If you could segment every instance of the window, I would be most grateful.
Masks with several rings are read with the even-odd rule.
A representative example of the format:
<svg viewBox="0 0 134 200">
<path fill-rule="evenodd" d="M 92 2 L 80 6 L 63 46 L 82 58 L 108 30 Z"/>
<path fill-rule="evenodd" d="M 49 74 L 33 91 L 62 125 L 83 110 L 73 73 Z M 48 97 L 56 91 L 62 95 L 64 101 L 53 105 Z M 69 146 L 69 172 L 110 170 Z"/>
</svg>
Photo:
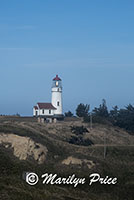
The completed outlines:
<svg viewBox="0 0 134 200">
<path fill-rule="evenodd" d="M 57 103 L 57 106 L 59 106 L 59 100 Z"/>
<path fill-rule="evenodd" d="M 44 108 L 42 111 L 42 114 L 44 114 Z"/>
<path fill-rule="evenodd" d="M 51 110 L 49 110 L 49 114 L 51 114 Z"/>
</svg>

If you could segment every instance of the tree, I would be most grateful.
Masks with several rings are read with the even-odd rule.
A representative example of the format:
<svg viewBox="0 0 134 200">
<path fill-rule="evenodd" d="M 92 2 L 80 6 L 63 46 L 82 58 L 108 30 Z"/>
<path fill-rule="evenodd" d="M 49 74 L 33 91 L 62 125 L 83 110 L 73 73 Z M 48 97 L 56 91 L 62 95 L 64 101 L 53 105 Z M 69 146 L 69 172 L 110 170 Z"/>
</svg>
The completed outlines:
<svg viewBox="0 0 134 200">
<path fill-rule="evenodd" d="M 118 106 L 114 106 L 112 110 L 110 110 L 109 116 L 111 121 L 113 124 L 116 123 L 118 116 L 119 113 Z"/>
<path fill-rule="evenodd" d="M 102 104 L 100 104 L 99 108 L 97 108 L 95 107 L 93 111 L 93 113 L 95 116 L 104 117 L 102 118 L 107 118 L 109 115 L 106 103 L 106 101 L 104 98 L 102 101 Z"/>
<path fill-rule="evenodd" d="M 110 123 L 109 118 L 109 114 L 108 109 L 106 104 L 106 100 L 104 99 L 103 98 L 102 103 L 98 108 L 96 106 L 92 112 L 92 118 L 94 123 L 97 123 L 106 124 Z"/>
<path fill-rule="evenodd" d="M 115 124 L 114 125 L 118 126 L 125 129 L 133 134 L 134 134 L 134 105 L 133 107 L 130 103 L 129 105 L 124 108 L 125 109 L 120 109 L 118 112 L 118 113 Z"/>
<path fill-rule="evenodd" d="M 84 117 L 89 115 L 89 113 L 90 105 L 86 104 L 85 105 L 81 103 L 77 106 L 76 111 L 76 115 L 79 117 Z"/>
<path fill-rule="evenodd" d="M 72 117 L 73 115 L 74 114 L 70 111 L 66 112 L 65 113 L 65 117 Z"/>
</svg>

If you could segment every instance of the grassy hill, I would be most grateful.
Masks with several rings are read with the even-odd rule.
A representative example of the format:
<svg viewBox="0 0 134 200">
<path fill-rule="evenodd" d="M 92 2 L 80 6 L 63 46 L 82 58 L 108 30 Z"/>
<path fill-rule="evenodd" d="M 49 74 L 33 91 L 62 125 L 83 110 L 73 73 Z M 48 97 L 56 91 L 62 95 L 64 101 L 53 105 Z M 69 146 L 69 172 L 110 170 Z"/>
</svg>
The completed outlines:
<svg viewBox="0 0 134 200">
<path fill-rule="evenodd" d="M 12 117 L 0 117 L 0 200 L 50 200 L 54 199 L 61 200 L 81 200 L 79 199 L 88 200 L 132 200 L 134 195 L 134 136 L 130 135 L 125 131 L 116 127 L 109 125 L 105 125 L 93 124 L 92 130 L 90 130 L 89 124 L 85 124 L 80 120 L 67 120 L 53 124 L 39 124 L 35 118 Z M 109 176 L 118 178 L 118 183 L 115 185 L 100 185 L 98 182 L 90 186 L 86 183 L 75 188 L 71 185 L 43 185 L 41 179 L 36 186 L 29 186 L 21 176 L 25 172 L 36 172 L 40 178 L 43 173 L 55 173 L 62 177 L 67 177 L 70 175 L 74 174 L 78 177 L 85 177 L 87 181 L 91 173 L 99 173 L 102 177 Z M 106 144 L 106 156 L 104 160 L 104 141 Z M 83 127 L 85 129 L 84 133 L 79 132 L 79 127 Z"/>
</svg>

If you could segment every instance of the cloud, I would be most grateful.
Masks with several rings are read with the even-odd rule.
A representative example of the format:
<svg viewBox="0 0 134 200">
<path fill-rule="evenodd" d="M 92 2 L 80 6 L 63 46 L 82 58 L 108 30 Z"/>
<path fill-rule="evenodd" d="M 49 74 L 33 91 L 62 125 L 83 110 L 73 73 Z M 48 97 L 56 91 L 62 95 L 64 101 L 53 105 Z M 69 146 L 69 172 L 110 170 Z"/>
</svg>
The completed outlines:
<svg viewBox="0 0 134 200">
<path fill-rule="evenodd" d="M 42 68 L 50 68 L 48 67 L 53 68 L 57 67 L 64 68 L 62 67 L 66 68 L 70 67 L 71 68 L 75 68 L 79 67 L 80 68 L 87 67 L 85 68 L 89 67 L 93 67 L 104 66 L 112 64 L 111 60 L 109 59 L 67 59 L 59 60 L 55 59 L 53 60 L 48 60 L 41 63 L 29 63 L 25 64 L 25 67 Z"/>
<path fill-rule="evenodd" d="M 121 63 L 117 60 L 115 60 L 108 58 L 101 58 L 103 59 L 97 58 L 89 59 L 72 59 L 54 60 L 49 60 L 42 62 L 27 63 L 24 65 L 25 67 L 34 68 L 95 68 L 114 68 L 128 68 L 134 67 L 134 64 L 130 62 L 131 63 Z"/>
</svg>

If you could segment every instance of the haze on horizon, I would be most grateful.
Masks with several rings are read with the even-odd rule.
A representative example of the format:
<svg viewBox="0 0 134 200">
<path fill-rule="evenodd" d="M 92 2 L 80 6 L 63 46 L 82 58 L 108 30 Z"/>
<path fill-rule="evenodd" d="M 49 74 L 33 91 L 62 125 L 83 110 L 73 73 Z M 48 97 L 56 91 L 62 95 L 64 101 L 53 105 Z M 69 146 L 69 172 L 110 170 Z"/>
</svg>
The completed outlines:
<svg viewBox="0 0 134 200">
<path fill-rule="evenodd" d="M 32 1 L 34 0 L 13 1 L 7 0 L 1 2 L 0 11 L 0 103 L 0 114 L 14 114 L 18 113 L 22 115 L 32 115 L 32 107 L 38 102 L 51 102 L 51 88 L 52 80 L 57 73 L 61 77 L 63 84 L 63 106 L 64 112 L 70 110 L 74 112 L 78 103 L 90 104 L 92 109 L 94 106 L 98 107 L 102 99 L 106 99 L 109 108 L 115 105 L 123 107 L 130 103 L 134 104 L 134 93 L 132 88 L 134 84 L 134 28 L 133 24 L 134 16 L 134 1 L 130 0 L 107 1 L 91 0 L 70 0 L 66 1 L 60 0 Z"/>
</svg>

